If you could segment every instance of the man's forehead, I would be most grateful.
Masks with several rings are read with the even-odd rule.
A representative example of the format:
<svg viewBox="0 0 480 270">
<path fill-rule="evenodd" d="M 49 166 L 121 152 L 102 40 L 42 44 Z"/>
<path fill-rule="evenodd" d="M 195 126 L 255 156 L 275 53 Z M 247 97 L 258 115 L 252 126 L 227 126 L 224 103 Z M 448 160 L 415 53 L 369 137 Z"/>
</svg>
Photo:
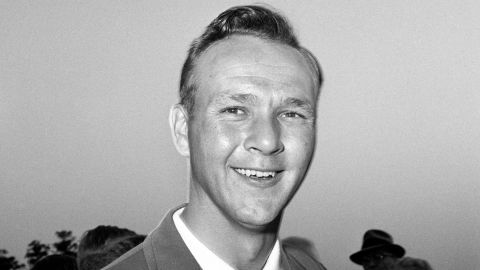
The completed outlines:
<svg viewBox="0 0 480 270">
<path fill-rule="evenodd" d="M 212 71 L 218 70 L 226 72 L 252 65 L 252 71 L 254 66 L 261 68 L 267 68 L 273 70 L 284 70 L 302 67 L 310 78 L 313 75 L 311 71 L 310 65 L 302 54 L 296 49 L 287 45 L 247 35 L 234 35 L 215 43 L 200 55 L 195 65 L 200 69 L 199 72 Z"/>
<path fill-rule="evenodd" d="M 248 59 L 255 62 L 268 57 L 278 57 L 280 56 L 284 58 L 289 57 L 291 61 L 295 61 L 302 62 L 303 60 L 297 50 L 292 47 L 282 43 L 272 41 L 249 35 L 232 35 L 213 44 L 207 49 L 203 53 L 200 57 L 200 59 L 204 58 L 207 61 L 212 63 L 224 61 L 224 59 L 234 59 L 243 60 Z"/>
<path fill-rule="evenodd" d="M 266 41 L 259 38 L 248 36 L 233 36 L 215 44 L 204 52 L 196 61 L 194 69 L 194 79 L 199 85 L 206 81 L 217 80 L 221 80 L 227 78 L 234 78 L 238 81 L 249 76 L 248 80 L 252 80 L 257 77 L 259 81 L 264 80 L 265 82 L 269 80 L 283 84 L 293 84 L 302 85 L 307 88 L 317 88 L 316 77 L 309 64 L 300 52 L 289 46 L 273 42 Z"/>
</svg>

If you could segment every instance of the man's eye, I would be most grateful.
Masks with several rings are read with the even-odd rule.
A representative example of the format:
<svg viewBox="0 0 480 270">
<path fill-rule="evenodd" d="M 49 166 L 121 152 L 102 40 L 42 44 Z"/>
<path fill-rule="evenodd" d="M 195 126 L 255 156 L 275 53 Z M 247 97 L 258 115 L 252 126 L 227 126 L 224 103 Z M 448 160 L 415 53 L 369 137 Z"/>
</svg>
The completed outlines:
<svg viewBox="0 0 480 270">
<path fill-rule="evenodd" d="M 245 114 L 245 111 L 243 109 L 236 107 L 230 107 L 226 108 L 222 110 L 221 109 L 221 113 L 226 113 L 230 114 L 241 115 Z"/>
<path fill-rule="evenodd" d="M 303 115 L 299 113 L 291 111 L 287 112 L 284 112 L 282 115 L 282 117 L 287 118 L 299 118 L 303 119 L 307 118 Z"/>
</svg>

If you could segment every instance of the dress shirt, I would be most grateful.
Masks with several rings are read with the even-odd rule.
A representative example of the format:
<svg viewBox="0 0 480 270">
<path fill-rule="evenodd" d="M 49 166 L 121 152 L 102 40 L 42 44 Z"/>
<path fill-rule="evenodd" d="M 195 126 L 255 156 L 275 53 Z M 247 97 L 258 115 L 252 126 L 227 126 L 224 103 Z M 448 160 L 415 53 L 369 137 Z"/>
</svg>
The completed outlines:
<svg viewBox="0 0 480 270">
<path fill-rule="evenodd" d="M 184 242 L 192 254 L 199 265 L 204 270 L 235 270 L 235 269 L 219 257 L 200 241 L 189 229 L 183 221 L 180 216 L 184 209 L 185 208 L 179 208 L 173 215 L 173 219 L 175 226 Z M 277 239 L 271 252 L 262 270 L 277 270 L 281 269 L 280 266 L 281 256 L 279 239 Z"/>
</svg>

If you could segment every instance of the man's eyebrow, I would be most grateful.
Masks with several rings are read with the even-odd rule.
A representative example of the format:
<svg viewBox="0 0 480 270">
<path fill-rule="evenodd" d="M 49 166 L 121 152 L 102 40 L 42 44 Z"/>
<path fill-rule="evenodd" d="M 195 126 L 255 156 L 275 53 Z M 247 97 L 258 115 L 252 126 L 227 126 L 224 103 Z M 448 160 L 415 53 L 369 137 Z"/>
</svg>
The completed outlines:
<svg viewBox="0 0 480 270">
<path fill-rule="evenodd" d="M 218 102 L 225 102 L 228 100 L 232 100 L 236 101 L 240 103 L 244 103 L 253 104 L 256 102 L 257 98 L 255 95 L 251 94 L 235 94 L 221 93 L 214 99 Z"/>
<path fill-rule="evenodd" d="M 307 101 L 297 98 L 290 97 L 285 99 L 284 99 L 282 103 L 288 106 L 300 107 L 310 112 L 313 112 L 313 107 L 311 103 Z"/>
</svg>

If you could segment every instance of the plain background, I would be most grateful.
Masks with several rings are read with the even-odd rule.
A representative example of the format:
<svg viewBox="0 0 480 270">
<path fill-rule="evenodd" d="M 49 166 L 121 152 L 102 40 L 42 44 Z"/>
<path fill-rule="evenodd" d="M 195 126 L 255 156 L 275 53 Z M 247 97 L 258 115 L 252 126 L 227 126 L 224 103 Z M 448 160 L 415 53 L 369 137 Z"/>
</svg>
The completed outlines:
<svg viewBox="0 0 480 270">
<path fill-rule="evenodd" d="M 329 269 L 361 269 L 347 260 L 350 254 L 359 250 L 363 233 L 370 228 L 386 229 L 407 251 L 407 255 L 427 259 L 436 270 L 479 269 L 480 245 L 480 93 L 480 5 L 478 1 L 409 1 L 362 0 L 358 1 L 269 1 L 290 19 L 303 45 L 313 51 L 320 61 L 325 77 L 318 113 L 318 142 L 315 156 L 309 175 L 285 214 L 281 233 L 283 237 L 295 235 L 312 239 L 322 261 Z M 28 243 L 34 239 L 51 244 L 56 230 L 69 229 L 78 237 L 86 230 L 102 224 L 126 227 L 143 234 L 154 228 L 167 210 L 185 201 L 187 182 L 185 161 L 176 152 L 171 141 L 167 119 L 170 106 L 176 102 L 179 74 L 189 44 L 215 16 L 230 6 L 249 3 L 241 1 L 48 1 L 0 0 L 0 246 L 22 260 Z"/>
</svg>

